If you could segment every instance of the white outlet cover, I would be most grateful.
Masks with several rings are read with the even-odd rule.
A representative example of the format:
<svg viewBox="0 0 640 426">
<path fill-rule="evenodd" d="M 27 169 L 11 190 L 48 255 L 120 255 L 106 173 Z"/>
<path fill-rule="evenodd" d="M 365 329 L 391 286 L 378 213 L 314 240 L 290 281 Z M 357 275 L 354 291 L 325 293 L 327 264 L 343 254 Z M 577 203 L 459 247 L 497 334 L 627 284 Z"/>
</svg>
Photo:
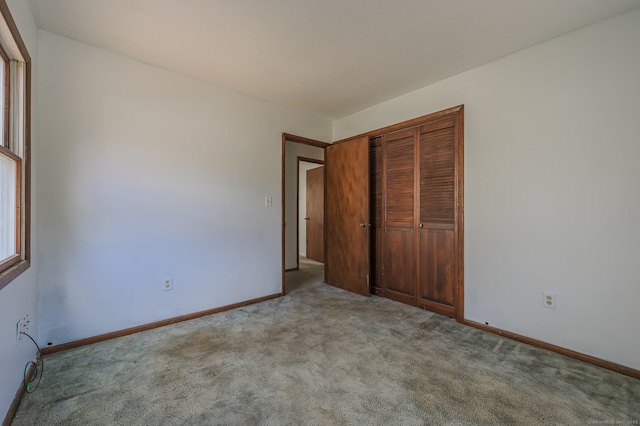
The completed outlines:
<svg viewBox="0 0 640 426">
<path fill-rule="evenodd" d="M 24 314 L 17 323 L 16 326 L 16 342 L 18 342 L 22 340 L 22 332 L 28 332 L 29 326 L 29 316 L 28 314 Z"/>
<path fill-rule="evenodd" d="M 547 292 L 543 292 L 543 306 L 550 309 L 556 309 L 556 305 L 557 297 L 555 293 Z"/>
<path fill-rule="evenodd" d="M 173 289 L 173 281 L 171 277 L 168 277 L 163 280 L 164 284 L 164 291 L 169 291 Z"/>
</svg>

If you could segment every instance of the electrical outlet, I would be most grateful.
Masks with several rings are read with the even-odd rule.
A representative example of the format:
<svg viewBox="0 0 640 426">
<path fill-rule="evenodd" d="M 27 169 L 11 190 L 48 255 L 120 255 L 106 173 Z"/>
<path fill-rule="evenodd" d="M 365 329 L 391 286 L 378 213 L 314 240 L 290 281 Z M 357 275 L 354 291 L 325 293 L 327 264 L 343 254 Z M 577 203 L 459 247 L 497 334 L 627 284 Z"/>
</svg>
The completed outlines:
<svg viewBox="0 0 640 426">
<path fill-rule="evenodd" d="M 543 305 L 547 308 L 552 309 L 556 309 L 556 294 L 554 293 L 547 292 L 543 292 Z"/>
<path fill-rule="evenodd" d="M 29 329 L 29 323 L 30 323 L 28 314 L 24 314 L 18 321 L 16 325 L 16 343 L 19 343 L 22 339 L 22 333 L 28 333 Z"/>
<path fill-rule="evenodd" d="M 164 290 L 167 291 L 172 290 L 173 288 L 173 282 L 172 277 L 168 277 L 163 280 L 164 286 Z"/>
</svg>

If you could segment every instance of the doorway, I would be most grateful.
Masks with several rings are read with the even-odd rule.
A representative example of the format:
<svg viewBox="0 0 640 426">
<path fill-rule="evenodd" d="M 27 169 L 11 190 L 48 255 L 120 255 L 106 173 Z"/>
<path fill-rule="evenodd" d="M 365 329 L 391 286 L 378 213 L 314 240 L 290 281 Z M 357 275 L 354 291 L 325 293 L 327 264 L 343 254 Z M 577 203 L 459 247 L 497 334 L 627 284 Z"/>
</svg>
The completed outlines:
<svg viewBox="0 0 640 426">
<path fill-rule="evenodd" d="M 297 190 L 298 198 L 297 205 L 298 209 L 297 216 L 298 268 L 301 259 L 306 258 L 317 262 L 324 263 L 324 161 L 298 156 L 297 160 L 298 181 Z"/>
<path fill-rule="evenodd" d="M 299 270 L 301 266 L 299 255 L 301 247 L 306 255 L 306 225 L 305 216 L 300 219 L 301 212 L 306 212 L 306 204 L 304 209 L 300 209 L 300 180 L 300 165 L 309 164 L 320 167 L 324 161 L 324 149 L 330 144 L 294 135 L 283 133 L 282 138 L 282 293 L 286 294 L 286 273 Z M 305 243 L 301 244 L 301 228 L 304 227 Z M 306 191 L 306 173 L 305 175 L 305 187 Z"/>
</svg>

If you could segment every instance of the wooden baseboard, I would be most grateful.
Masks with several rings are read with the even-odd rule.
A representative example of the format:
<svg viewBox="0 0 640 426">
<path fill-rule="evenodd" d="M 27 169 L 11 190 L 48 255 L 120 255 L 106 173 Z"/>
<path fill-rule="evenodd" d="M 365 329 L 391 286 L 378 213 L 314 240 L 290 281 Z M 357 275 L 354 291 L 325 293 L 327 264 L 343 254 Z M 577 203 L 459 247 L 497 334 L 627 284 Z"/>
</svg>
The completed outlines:
<svg viewBox="0 0 640 426">
<path fill-rule="evenodd" d="M 26 385 L 24 378 L 21 382 L 19 389 L 18 389 L 2 423 L 3 426 L 10 426 L 16 414 L 22 399 L 25 393 Z M 27 377 L 32 378 L 35 368 L 33 364 L 28 368 Z M 38 358 L 36 358 L 36 362 L 40 362 Z"/>
<path fill-rule="evenodd" d="M 419 296 L 418 301 L 418 308 L 424 309 L 452 318 L 456 318 L 457 316 L 456 308 L 454 306 L 446 305 L 445 304 L 427 300 L 421 299 Z"/>
<path fill-rule="evenodd" d="M 245 306 L 277 298 L 283 296 L 282 292 L 233 304 L 185 315 L 167 319 L 121 330 L 57 345 L 45 347 L 41 351 L 43 356 L 87 345 L 124 336 L 189 320 Z"/>
<path fill-rule="evenodd" d="M 558 346 L 514 333 L 472 321 L 464 319 L 463 324 L 505 337 L 527 344 L 551 351 L 575 359 L 595 365 L 621 374 L 640 379 L 640 370 L 635 369 L 611 362 Z"/>
</svg>

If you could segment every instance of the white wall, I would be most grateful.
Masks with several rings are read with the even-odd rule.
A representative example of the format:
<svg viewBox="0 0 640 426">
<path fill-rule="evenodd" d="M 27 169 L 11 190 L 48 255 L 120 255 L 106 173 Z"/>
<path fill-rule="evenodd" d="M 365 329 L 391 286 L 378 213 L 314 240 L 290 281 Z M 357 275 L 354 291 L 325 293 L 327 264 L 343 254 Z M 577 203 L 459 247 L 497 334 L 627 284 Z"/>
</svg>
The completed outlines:
<svg viewBox="0 0 640 426">
<path fill-rule="evenodd" d="M 640 197 L 638 189 L 640 175 L 640 9 L 544 43 L 334 122 L 335 140 L 461 104 L 465 104 L 465 318 L 635 368 L 640 370 L 640 311 L 637 306 L 640 295 Z M 557 310 L 544 309 L 542 305 L 542 291 L 557 292 Z"/>
<path fill-rule="evenodd" d="M 39 100 L 38 210 L 42 219 L 39 223 L 39 283 L 40 341 L 56 344 L 281 292 L 281 133 L 288 132 L 318 139 L 330 139 L 332 123 L 144 63 L 40 30 L 39 34 L 41 70 L 38 80 Z M 163 292 L 163 277 L 173 277 L 174 291 Z M 264 196 L 273 196 L 273 207 L 265 207 Z"/>
<path fill-rule="evenodd" d="M 31 360 L 35 360 L 36 349 L 31 341 L 25 338 L 18 345 L 16 341 L 16 323 L 23 314 L 28 313 L 31 323 L 29 334 L 38 339 L 37 286 L 36 274 L 37 268 L 36 253 L 35 249 L 36 239 L 35 226 L 36 222 L 35 199 L 32 199 L 32 227 L 31 240 L 32 246 L 31 267 L 25 272 L 0 291 L 0 420 L 4 418 L 23 379 L 23 374 L 26 363 Z M 10 11 L 15 21 L 32 60 L 32 78 L 34 87 L 37 70 L 37 59 L 38 49 L 36 24 L 30 9 L 28 3 L 22 0 L 7 0 Z M 36 118 L 35 109 L 37 88 L 32 87 L 32 129 L 35 129 Z M 32 159 L 35 155 L 37 138 L 32 130 Z M 35 188 L 35 173 L 32 173 L 32 188 Z"/>
<path fill-rule="evenodd" d="M 285 269 L 295 269 L 298 265 L 298 260 L 296 250 L 297 235 L 296 230 L 296 215 L 297 185 L 297 156 L 322 160 L 324 159 L 324 150 L 321 148 L 294 142 L 286 141 L 285 146 L 285 224 Z M 330 138 L 320 138 L 317 140 L 326 141 L 331 139 Z"/>
<path fill-rule="evenodd" d="M 299 254 L 306 257 L 306 226 L 305 217 L 307 217 L 306 212 L 306 171 L 323 166 L 319 164 L 307 162 L 300 162 L 298 179 L 299 185 L 298 210 L 299 214 L 298 216 L 299 230 L 298 236 L 299 246 Z"/>
</svg>

